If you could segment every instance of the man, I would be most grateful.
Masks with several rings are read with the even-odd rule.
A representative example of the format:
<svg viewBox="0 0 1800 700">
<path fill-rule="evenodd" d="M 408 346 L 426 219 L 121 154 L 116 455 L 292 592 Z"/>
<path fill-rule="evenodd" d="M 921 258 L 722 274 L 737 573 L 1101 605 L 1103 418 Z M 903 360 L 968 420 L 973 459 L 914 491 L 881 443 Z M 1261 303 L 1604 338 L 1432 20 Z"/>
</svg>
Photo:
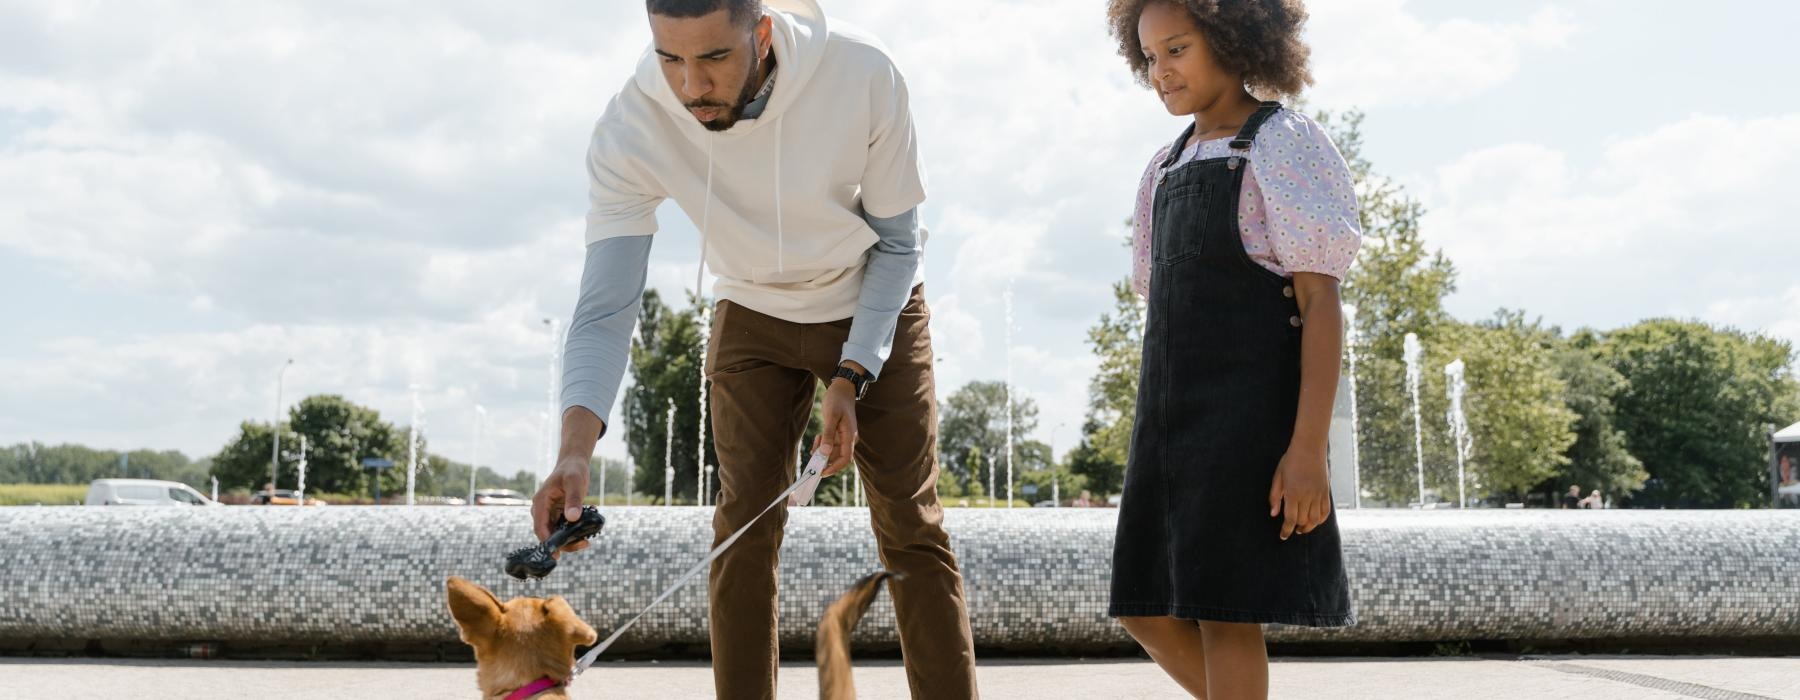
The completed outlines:
<svg viewBox="0 0 1800 700">
<path fill-rule="evenodd" d="M 534 498 L 532 517 L 540 539 L 548 536 L 558 517 L 575 518 L 587 485 L 588 463 L 617 393 L 641 300 L 656 206 L 672 197 L 700 230 L 702 265 L 715 271 L 717 303 L 706 364 L 721 491 L 714 519 L 715 544 L 747 523 L 790 484 L 817 381 L 830 382 L 822 407 L 823 433 L 814 448 L 830 456 L 828 475 L 854 461 L 867 487 L 873 524 L 884 566 L 905 575 L 892 588 L 910 689 L 915 697 L 974 698 L 974 658 L 962 582 L 936 492 L 936 408 L 927 310 L 919 281 L 923 239 L 916 209 L 926 198 L 904 81 L 881 45 L 871 37 L 827 19 L 812 0 L 647 0 L 654 46 L 598 122 L 590 145 L 586 267 L 565 356 L 563 432 L 557 467 Z M 777 665 L 776 559 L 786 517 L 785 504 L 758 522 L 712 565 L 709 590 L 713 668 L 719 697 L 773 698 Z"/>
<path fill-rule="evenodd" d="M 1582 498 L 1580 485 L 1571 485 L 1569 491 L 1562 496 L 1560 500 L 1559 509 L 1576 509 L 1580 508 Z"/>
</svg>

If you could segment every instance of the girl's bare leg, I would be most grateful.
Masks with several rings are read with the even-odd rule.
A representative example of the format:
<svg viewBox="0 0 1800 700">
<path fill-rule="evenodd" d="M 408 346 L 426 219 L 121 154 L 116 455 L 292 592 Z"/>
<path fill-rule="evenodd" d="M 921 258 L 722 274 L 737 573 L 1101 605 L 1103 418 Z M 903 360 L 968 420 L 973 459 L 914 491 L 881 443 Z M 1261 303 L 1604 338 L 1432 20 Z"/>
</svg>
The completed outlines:
<svg viewBox="0 0 1800 700">
<path fill-rule="evenodd" d="M 1206 700 L 1208 683 L 1207 659 L 1204 648 L 1205 641 L 1200 629 L 1194 621 L 1164 617 L 1120 617 L 1120 622 L 1161 668 L 1185 690 L 1197 698 Z"/>
<path fill-rule="evenodd" d="M 1266 700 L 1268 693 L 1268 665 L 1267 652 L 1261 625 L 1254 624 L 1201 621 L 1197 625 L 1203 639 L 1203 657 L 1205 662 L 1206 696 L 1212 700 Z"/>
</svg>

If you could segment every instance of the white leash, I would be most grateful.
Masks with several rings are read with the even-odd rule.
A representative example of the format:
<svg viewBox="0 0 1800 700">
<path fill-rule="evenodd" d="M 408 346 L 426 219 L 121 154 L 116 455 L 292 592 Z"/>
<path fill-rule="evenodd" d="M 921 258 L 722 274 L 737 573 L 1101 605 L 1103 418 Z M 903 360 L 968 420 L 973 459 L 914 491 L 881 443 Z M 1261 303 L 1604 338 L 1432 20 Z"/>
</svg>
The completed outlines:
<svg viewBox="0 0 1800 700">
<path fill-rule="evenodd" d="M 608 637 L 578 660 L 571 676 L 571 682 L 584 671 L 627 630 L 637 623 L 642 617 L 681 588 L 731 546 L 764 515 L 792 496 L 791 505 L 803 506 L 808 504 L 816 490 L 819 478 L 828 461 L 825 455 L 815 452 L 803 471 L 794 483 L 772 501 L 760 512 L 708 553 L 705 557 L 686 572 L 635 616 L 619 627 Z"/>
</svg>

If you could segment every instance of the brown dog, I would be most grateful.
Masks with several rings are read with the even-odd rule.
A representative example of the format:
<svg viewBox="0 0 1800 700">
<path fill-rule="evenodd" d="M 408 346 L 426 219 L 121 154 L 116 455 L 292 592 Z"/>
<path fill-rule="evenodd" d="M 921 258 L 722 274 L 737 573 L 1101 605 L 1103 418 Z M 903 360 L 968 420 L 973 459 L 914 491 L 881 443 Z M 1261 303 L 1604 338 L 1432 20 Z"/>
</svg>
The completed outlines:
<svg viewBox="0 0 1800 700">
<path fill-rule="evenodd" d="M 453 575 L 447 581 L 448 607 L 458 626 L 461 639 L 473 647 L 477 662 L 477 683 L 483 698 L 495 700 L 530 696 L 539 700 L 567 699 L 565 687 L 573 667 L 577 645 L 593 645 L 598 639 L 594 629 L 577 617 L 566 601 L 558 595 L 548 599 L 519 597 L 502 604 L 487 588 Z M 537 692 L 527 695 L 520 694 L 536 688 Z"/>
<path fill-rule="evenodd" d="M 530 696 L 540 700 L 565 699 L 576 645 L 593 645 L 598 634 L 576 616 L 561 596 L 545 599 L 520 597 L 502 604 L 487 588 L 458 577 L 450 577 L 447 582 L 448 605 L 463 640 L 474 648 L 477 662 L 477 682 L 484 698 L 514 700 Z M 851 700 L 855 697 L 850 656 L 850 636 L 877 596 L 884 581 L 896 575 L 885 571 L 863 577 L 828 607 L 817 629 L 816 648 L 821 700 Z"/>
</svg>

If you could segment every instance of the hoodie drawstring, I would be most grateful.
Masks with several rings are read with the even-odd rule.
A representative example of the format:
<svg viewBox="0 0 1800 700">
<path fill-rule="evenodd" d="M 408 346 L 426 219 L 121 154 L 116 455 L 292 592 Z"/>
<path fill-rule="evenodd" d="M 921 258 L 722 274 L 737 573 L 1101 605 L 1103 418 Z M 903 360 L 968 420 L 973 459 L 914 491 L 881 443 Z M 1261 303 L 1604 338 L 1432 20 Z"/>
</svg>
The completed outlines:
<svg viewBox="0 0 1800 700">
<path fill-rule="evenodd" d="M 778 115 L 775 124 L 777 137 L 776 142 L 775 167 L 775 198 L 778 240 L 778 273 L 784 273 L 784 231 L 782 219 L 782 178 L 781 174 L 782 154 L 783 115 Z"/>
<path fill-rule="evenodd" d="M 697 294 L 704 295 L 703 282 L 705 277 L 709 221 L 713 187 L 715 135 L 709 134 L 707 151 L 708 161 L 702 220 L 699 231 L 700 237 L 700 258 L 695 287 Z M 776 135 L 775 174 L 775 201 L 778 239 L 777 272 L 785 272 L 785 237 L 782 201 L 782 150 L 783 116 L 777 116 L 775 121 Z"/>
<path fill-rule="evenodd" d="M 708 138 L 708 162 L 706 182 L 706 192 L 703 205 L 703 213 L 701 225 L 699 230 L 700 238 L 700 256 L 695 288 L 696 294 L 701 297 L 705 296 L 703 285 L 706 266 L 707 244 L 707 238 L 712 195 L 714 163 L 713 156 L 713 148 L 716 137 L 709 133 Z"/>
</svg>

